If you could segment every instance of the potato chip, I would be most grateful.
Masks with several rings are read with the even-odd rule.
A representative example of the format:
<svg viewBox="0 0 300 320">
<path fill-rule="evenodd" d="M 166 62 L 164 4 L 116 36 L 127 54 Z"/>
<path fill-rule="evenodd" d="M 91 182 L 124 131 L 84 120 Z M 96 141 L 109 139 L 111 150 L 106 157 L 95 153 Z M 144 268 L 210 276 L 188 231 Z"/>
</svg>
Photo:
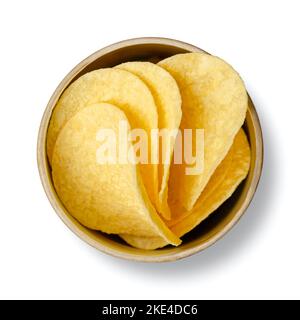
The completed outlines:
<svg viewBox="0 0 300 320">
<path fill-rule="evenodd" d="M 156 106 L 151 93 L 147 86 L 137 77 L 131 73 L 123 70 L 107 68 L 93 71 L 83 75 L 69 86 L 61 96 L 54 110 L 50 121 L 47 138 L 47 155 L 51 164 L 54 145 L 60 131 L 68 120 L 80 110 L 88 105 L 100 102 L 105 102 L 117 105 L 124 111 L 132 127 L 144 129 L 150 138 L 150 130 L 158 127 L 158 119 Z M 152 202 L 156 204 L 158 201 L 158 181 L 157 164 L 149 165 L 141 165 L 141 174 L 148 194 Z M 153 150 L 154 154 L 152 154 L 153 158 L 157 160 L 158 154 L 157 150 Z"/>
<path fill-rule="evenodd" d="M 82 224 L 89 228 L 109 233 L 123 233 L 142 236 L 158 236 L 162 238 L 168 243 L 175 245 L 180 244 L 180 240 L 173 234 L 158 216 L 147 195 L 139 174 L 138 166 L 130 163 L 121 164 L 117 161 L 113 163 L 99 163 L 97 156 L 100 144 L 97 138 L 101 129 L 111 130 L 116 138 L 116 150 L 120 139 L 119 134 L 119 121 L 127 121 L 125 113 L 113 105 L 105 103 L 98 103 L 86 107 L 77 112 L 65 125 L 61 130 L 55 144 L 52 160 L 53 178 L 55 189 L 66 209 Z"/>
<path fill-rule="evenodd" d="M 247 94 L 243 82 L 235 70 L 225 62 L 219 58 L 203 53 L 187 53 L 173 56 L 159 62 L 159 65 L 167 70 L 176 80 L 180 90 L 182 98 L 182 117 L 181 128 L 198 129 L 204 129 L 204 167 L 202 173 L 194 175 L 187 175 L 186 172 L 187 165 L 173 166 L 170 173 L 169 192 L 169 204 L 190 211 L 193 207 L 211 176 L 215 170 L 227 153 L 233 141 L 234 137 L 243 123 L 245 118 L 247 107 Z M 195 143 L 193 143 L 193 152 L 195 152 Z"/>
<path fill-rule="evenodd" d="M 169 129 L 164 132 L 171 134 L 173 129 L 178 129 L 181 119 L 181 96 L 176 82 L 170 74 L 162 68 L 155 64 L 148 62 L 129 62 L 116 66 L 116 68 L 126 70 L 134 74 L 143 80 L 149 88 L 154 98 L 157 107 L 158 115 L 158 129 Z M 175 140 L 168 136 L 164 137 L 170 141 L 169 147 L 165 144 L 161 145 L 159 158 L 160 162 L 158 166 L 159 186 L 159 203 L 158 210 L 165 219 L 170 219 L 170 210 L 167 202 L 168 188 L 169 169 L 172 157 L 173 149 Z M 168 159 L 162 163 L 165 155 Z"/>
<path fill-rule="evenodd" d="M 250 147 L 244 132 L 241 128 L 234 140 L 233 144 L 227 154 L 214 173 L 197 201 L 194 209 L 189 213 L 176 219 L 167 222 L 173 232 L 179 237 L 180 237 L 190 231 L 198 225 L 220 206 L 226 200 L 231 196 L 241 182 L 247 175 L 250 165 Z M 151 250 L 166 246 L 167 244 L 161 237 L 139 237 L 127 235 L 120 235 L 124 240 L 131 245 L 138 248 Z"/>
</svg>

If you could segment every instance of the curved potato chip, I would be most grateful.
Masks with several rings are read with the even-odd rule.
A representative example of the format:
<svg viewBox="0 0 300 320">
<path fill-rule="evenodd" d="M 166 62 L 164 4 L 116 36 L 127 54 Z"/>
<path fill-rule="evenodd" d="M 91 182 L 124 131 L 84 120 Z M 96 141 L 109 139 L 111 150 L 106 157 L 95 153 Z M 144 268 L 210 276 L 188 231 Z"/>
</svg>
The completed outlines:
<svg viewBox="0 0 300 320">
<path fill-rule="evenodd" d="M 169 221 L 167 223 L 172 231 L 179 237 L 180 237 L 190 231 L 198 225 L 204 220 L 232 195 L 242 180 L 244 180 L 248 173 L 250 165 L 250 149 L 248 141 L 244 132 L 241 128 L 234 140 L 233 144 L 227 154 L 214 173 L 197 201 L 194 209 L 183 217 Z M 120 235 L 124 240 L 131 245 L 138 248 L 151 250 L 166 246 L 168 244 L 161 237 L 139 237 L 127 235 Z"/>
<path fill-rule="evenodd" d="M 245 118 L 247 107 L 247 94 L 243 82 L 236 71 L 229 65 L 220 58 L 203 53 L 187 53 L 173 56 L 159 62 L 159 65 L 164 68 L 174 77 L 178 84 L 182 98 L 182 116 L 181 129 L 204 129 L 204 164 L 202 172 L 192 175 L 187 175 L 186 172 L 187 165 L 173 166 L 170 173 L 169 194 L 169 203 L 183 208 L 190 212 L 211 176 L 227 153 L 233 141 L 234 137 L 243 123 Z M 196 148 L 195 139 L 194 138 L 192 147 L 194 155 Z"/>
<path fill-rule="evenodd" d="M 169 169 L 172 157 L 175 140 L 171 137 L 175 133 L 170 130 L 178 129 L 181 119 L 181 98 L 178 86 L 175 80 L 167 71 L 155 64 L 148 62 L 129 62 L 116 66 L 116 68 L 125 70 L 130 72 L 141 78 L 149 88 L 154 98 L 157 107 L 158 115 L 158 129 L 167 129 L 163 138 L 166 142 L 161 145 L 159 157 L 160 161 L 158 166 L 159 188 L 159 203 L 158 210 L 165 219 L 170 219 L 170 211 L 167 200 L 168 192 L 168 188 Z"/>
<path fill-rule="evenodd" d="M 174 245 L 180 244 L 180 240 L 173 234 L 159 217 L 148 198 L 136 165 L 131 163 L 121 164 L 117 161 L 113 163 L 99 163 L 97 156 L 99 149 L 100 143 L 97 139 L 100 129 L 110 130 L 109 132 L 114 134 L 116 151 L 120 138 L 119 125 L 120 121 L 127 121 L 125 114 L 118 108 L 110 104 L 102 103 L 86 107 L 76 113 L 65 125 L 60 132 L 54 148 L 52 162 L 54 186 L 62 202 L 68 211 L 81 223 L 89 228 L 109 233 L 123 233 L 144 236 L 154 235 L 162 237 L 167 242 Z M 132 150 L 129 144 L 128 151 Z"/>
<path fill-rule="evenodd" d="M 49 161 L 51 165 L 54 145 L 60 131 L 68 120 L 80 110 L 88 105 L 100 102 L 105 102 L 114 104 L 124 111 L 132 128 L 137 128 L 144 129 L 150 138 L 150 130 L 158 127 L 158 117 L 155 103 L 151 93 L 147 86 L 137 77 L 131 73 L 123 70 L 107 68 L 93 71 L 83 75 L 70 85 L 61 96 L 53 112 L 50 122 L 47 137 L 47 152 Z M 158 181 L 157 164 L 141 164 L 141 174 L 148 194 L 152 202 L 156 204 L 158 200 Z M 158 150 L 153 150 L 154 154 L 151 155 L 156 160 L 158 156 Z M 148 151 L 150 156 L 150 143 L 148 143 Z"/>
<path fill-rule="evenodd" d="M 241 129 L 238 133 L 232 145 L 227 154 L 215 171 L 211 177 L 192 210 L 193 211 L 211 195 L 224 180 L 230 170 L 232 163 L 233 157 L 235 150 L 235 146 L 237 142 L 236 140 L 240 134 Z M 182 211 L 182 209 L 177 206 L 173 204 L 171 207 L 172 215 L 172 220 L 168 222 L 169 226 L 173 225 L 182 220 L 192 212 L 190 211 Z"/>
</svg>

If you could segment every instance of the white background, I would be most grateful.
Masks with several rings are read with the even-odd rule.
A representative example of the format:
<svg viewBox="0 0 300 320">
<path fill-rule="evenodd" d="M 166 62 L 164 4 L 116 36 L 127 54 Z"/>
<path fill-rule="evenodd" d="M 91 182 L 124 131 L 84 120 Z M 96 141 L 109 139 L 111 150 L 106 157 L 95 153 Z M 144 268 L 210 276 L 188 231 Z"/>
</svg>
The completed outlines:
<svg viewBox="0 0 300 320">
<path fill-rule="evenodd" d="M 299 94 L 300 90 L 299 1 L 153 1 L 31 1 L 10 1 L 0 3 L 0 87 L 1 115 L 0 136 L 1 140 L 0 175 L 0 298 L 81 298 L 85 299 L 182 298 L 207 299 L 218 298 L 300 298 L 300 230 L 299 121 L 300 111 Z M 103 254 L 90 247 L 70 232 L 55 214 L 44 193 L 39 178 L 36 161 L 36 143 L 39 124 L 48 99 L 62 78 L 82 59 L 102 47 L 121 40 L 141 36 L 163 36 L 189 42 L 223 58 L 232 64 L 242 75 L 258 109 L 264 133 L 265 145 L 265 159 L 263 176 L 256 196 L 246 214 L 235 228 L 217 244 L 200 254 L 174 263 L 148 264 L 124 261 Z"/>
</svg>

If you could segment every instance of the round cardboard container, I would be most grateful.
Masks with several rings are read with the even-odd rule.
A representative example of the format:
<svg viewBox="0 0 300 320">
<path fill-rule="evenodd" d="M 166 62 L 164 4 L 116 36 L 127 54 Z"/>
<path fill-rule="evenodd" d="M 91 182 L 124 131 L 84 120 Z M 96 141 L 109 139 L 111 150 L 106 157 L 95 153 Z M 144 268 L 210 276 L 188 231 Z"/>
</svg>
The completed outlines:
<svg viewBox="0 0 300 320">
<path fill-rule="evenodd" d="M 106 47 L 96 52 L 77 65 L 60 83 L 50 99 L 42 118 L 38 137 L 37 154 L 38 166 L 42 183 L 48 198 L 55 211 L 65 224 L 77 235 L 83 240 L 97 249 L 108 254 L 124 259 L 148 262 L 160 262 L 177 260 L 194 254 L 207 248 L 218 240 L 232 228 L 242 216 L 250 203 L 257 187 L 262 170 L 263 156 L 263 146 L 262 133 L 257 113 L 250 97 L 246 119 L 244 125 L 251 147 L 251 164 L 248 176 L 229 199 L 208 218 L 192 231 L 183 237 L 183 243 L 177 247 L 168 246 L 164 248 L 150 251 L 138 249 L 129 246 L 118 237 L 91 230 L 82 225 L 67 212 L 60 200 L 54 188 L 51 176 L 51 169 L 48 163 L 46 152 L 46 139 L 47 131 L 52 112 L 63 91 L 76 79 L 87 72 L 104 67 L 112 67 L 123 62 L 140 60 L 155 62 L 178 53 L 198 52 L 203 50 L 192 45 L 176 40 L 161 38 L 139 38 L 123 41 Z"/>
</svg>

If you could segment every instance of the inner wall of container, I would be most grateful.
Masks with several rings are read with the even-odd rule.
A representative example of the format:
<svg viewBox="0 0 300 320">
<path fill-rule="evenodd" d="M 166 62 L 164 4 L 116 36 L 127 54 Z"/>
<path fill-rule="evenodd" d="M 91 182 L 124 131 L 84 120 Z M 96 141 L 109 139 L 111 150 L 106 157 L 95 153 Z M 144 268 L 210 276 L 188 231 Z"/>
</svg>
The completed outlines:
<svg viewBox="0 0 300 320">
<path fill-rule="evenodd" d="M 84 74 L 91 71 L 101 68 L 113 67 L 119 64 L 130 61 L 149 61 L 155 63 L 170 56 L 181 53 L 186 53 L 190 51 L 182 49 L 176 47 L 172 47 L 168 45 L 158 44 L 137 44 L 124 47 L 114 50 L 103 55 L 83 68 L 73 80 L 72 82 Z"/>
</svg>

